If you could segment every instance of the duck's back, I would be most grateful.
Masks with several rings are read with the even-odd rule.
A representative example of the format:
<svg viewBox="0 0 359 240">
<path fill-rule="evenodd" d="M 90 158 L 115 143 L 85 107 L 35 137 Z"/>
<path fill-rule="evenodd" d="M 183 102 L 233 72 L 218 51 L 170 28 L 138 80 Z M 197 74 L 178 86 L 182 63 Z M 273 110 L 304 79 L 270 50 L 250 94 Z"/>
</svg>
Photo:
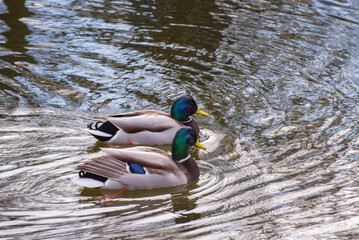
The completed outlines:
<svg viewBox="0 0 359 240">
<path fill-rule="evenodd" d="M 78 183 L 85 186 L 89 186 L 88 184 L 96 184 L 89 187 L 99 187 L 107 189 L 118 189 L 125 188 L 130 190 L 141 189 L 149 189 L 169 187 L 185 184 L 187 180 L 185 173 L 181 171 L 181 169 L 171 158 L 169 154 L 159 149 L 148 147 L 134 147 L 125 149 L 105 148 L 103 150 L 106 155 L 91 159 L 77 166 L 78 170 L 82 171 L 83 175 L 80 175 Z M 129 164 L 139 164 L 145 172 L 140 174 L 133 172 L 129 169 Z"/>
<path fill-rule="evenodd" d="M 171 144 L 176 131 L 184 125 L 172 118 L 165 112 L 153 110 L 147 110 L 143 111 L 138 111 L 103 117 L 108 121 L 103 123 L 103 125 L 89 132 L 103 142 L 104 137 L 106 138 L 105 142 L 113 144 L 125 144 L 131 141 L 133 144 L 150 145 L 154 145 Z M 103 138 L 99 139 L 99 137 Z"/>
<path fill-rule="evenodd" d="M 133 133 L 137 133 L 143 131 L 147 131 L 157 133 L 165 131 L 171 128 L 175 128 L 177 130 L 183 125 L 174 119 L 168 114 L 160 111 L 152 110 L 145 110 L 147 111 L 130 112 L 132 113 L 123 114 L 107 117 L 106 119 L 119 128 L 123 131 L 130 134 Z"/>
</svg>

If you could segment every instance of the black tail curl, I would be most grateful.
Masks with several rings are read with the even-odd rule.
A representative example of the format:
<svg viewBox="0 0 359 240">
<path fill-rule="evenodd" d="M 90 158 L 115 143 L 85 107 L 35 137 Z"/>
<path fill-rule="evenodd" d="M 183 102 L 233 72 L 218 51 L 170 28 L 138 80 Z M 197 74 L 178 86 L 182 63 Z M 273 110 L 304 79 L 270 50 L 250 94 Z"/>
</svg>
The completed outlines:
<svg viewBox="0 0 359 240">
<path fill-rule="evenodd" d="M 112 124 L 112 123 L 108 121 L 102 122 L 103 121 L 99 121 L 95 122 L 89 123 L 87 127 L 91 130 L 96 130 L 110 135 L 112 135 L 108 137 L 106 136 L 101 136 L 101 134 L 98 134 L 91 132 L 90 131 L 91 135 L 92 135 L 99 140 L 104 142 L 108 141 L 116 134 L 119 129 L 119 128 Z"/>
<path fill-rule="evenodd" d="M 106 182 L 108 178 L 104 177 L 103 177 L 99 175 L 84 171 L 81 170 L 79 173 L 79 178 L 89 178 L 103 182 Z"/>
<path fill-rule="evenodd" d="M 96 122 L 92 122 L 86 126 L 88 127 L 88 128 L 92 130 L 98 130 L 101 126 L 103 123 L 102 121 L 98 121 Z M 100 127 L 99 125 L 100 123 Z"/>
</svg>

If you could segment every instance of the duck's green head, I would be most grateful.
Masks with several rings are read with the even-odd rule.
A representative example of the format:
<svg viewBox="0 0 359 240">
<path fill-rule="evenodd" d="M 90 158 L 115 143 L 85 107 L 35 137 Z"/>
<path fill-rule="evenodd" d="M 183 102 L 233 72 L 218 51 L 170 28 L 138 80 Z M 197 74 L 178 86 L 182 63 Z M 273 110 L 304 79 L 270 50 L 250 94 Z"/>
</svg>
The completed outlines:
<svg viewBox="0 0 359 240">
<path fill-rule="evenodd" d="M 176 161 L 180 161 L 186 159 L 189 155 L 188 151 L 189 147 L 196 145 L 198 147 L 204 149 L 206 149 L 206 147 L 202 145 L 202 144 L 198 142 L 197 137 L 193 129 L 189 127 L 182 127 L 177 131 L 172 143 L 172 159 Z"/>
<path fill-rule="evenodd" d="M 197 104 L 193 98 L 185 96 L 181 96 L 183 97 L 178 98 L 173 104 L 171 108 L 171 117 L 177 120 L 183 122 L 188 121 L 191 119 L 189 117 L 195 113 L 201 115 L 205 116 L 209 116 L 210 115 L 205 112 L 201 110 L 200 110 Z"/>
</svg>

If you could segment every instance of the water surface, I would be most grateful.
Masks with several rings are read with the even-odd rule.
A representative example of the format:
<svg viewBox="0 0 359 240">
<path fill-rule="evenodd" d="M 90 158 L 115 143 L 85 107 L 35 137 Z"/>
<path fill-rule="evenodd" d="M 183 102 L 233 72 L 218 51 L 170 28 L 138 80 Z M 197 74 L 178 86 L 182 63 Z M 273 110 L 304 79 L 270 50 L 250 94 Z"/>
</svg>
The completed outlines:
<svg viewBox="0 0 359 240">
<path fill-rule="evenodd" d="M 359 113 L 359 1 L 140 1 L 106 1 L 2 0 L 0 4 L 0 189 L 0 236 L 4 239 L 67 239 L 71 238 L 92 239 L 325 239 L 355 239 L 359 237 L 359 185 L 358 181 L 359 129 L 357 122 Z M 211 114 L 210 118 L 196 117 L 201 126 L 201 139 L 209 151 L 192 150 L 201 171 L 200 179 L 190 184 L 169 189 L 125 192 L 109 203 L 102 203 L 99 198 L 113 192 L 85 189 L 71 182 L 78 174 L 73 168 L 81 162 L 97 155 L 103 145 L 90 136 L 85 129 L 87 124 L 101 115 L 144 109 L 169 110 L 174 99 L 183 94 L 194 96 L 201 108 Z"/>
</svg>

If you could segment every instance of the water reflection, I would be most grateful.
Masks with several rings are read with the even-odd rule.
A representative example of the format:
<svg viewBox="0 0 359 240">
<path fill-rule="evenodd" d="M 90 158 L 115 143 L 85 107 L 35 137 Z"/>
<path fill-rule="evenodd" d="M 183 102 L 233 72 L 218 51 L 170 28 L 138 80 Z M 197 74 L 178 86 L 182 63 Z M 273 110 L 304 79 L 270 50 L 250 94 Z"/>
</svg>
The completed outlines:
<svg viewBox="0 0 359 240">
<path fill-rule="evenodd" d="M 136 10 L 136 14 L 129 14 L 128 19 L 138 30 L 138 38 L 132 40 L 139 42 L 147 40 L 149 35 L 152 40 L 151 42 L 171 44 L 180 44 L 180 46 L 190 48 L 192 47 L 198 50 L 203 49 L 209 52 L 214 52 L 218 47 L 223 37 L 221 30 L 225 29 L 229 25 L 225 22 L 231 19 L 226 16 L 221 16 L 221 11 L 215 1 L 186 1 L 173 0 L 169 1 L 132 1 L 133 6 Z"/>
<path fill-rule="evenodd" d="M 103 196 L 108 196 L 118 192 L 116 191 L 84 188 L 81 192 L 80 195 L 88 198 L 80 200 L 80 203 L 93 203 L 97 205 L 111 208 L 112 207 L 117 206 L 126 211 L 114 212 L 109 212 L 107 216 L 116 216 L 120 215 L 126 216 L 127 207 L 132 208 L 132 214 L 135 219 L 137 215 L 139 216 L 143 215 L 145 211 L 156 211 L 164 206 L 167 207 L 159 211 L 168 211 L 173 213 L 173 221 L 178 224 L 185 223 L 199 219 L 204 215 L 201 213 L 197 213 L 194 211 L 197 206 L 197 198 L 191 197 L 190 191 L 198 187 L 197 181 L 186 185 L 165 189 L 144 190 L 138 191 L 127 191 L 122 193 L 115 198 L 106 202 L 102 202 Z"/>
<path fill-rule="evenodd" d="M 1 33 L 6 39 L 6 41 L 0 43 L 1 48 L 0 53 L 0 98 L 3 104 L 0 107 L 0 113 L 1 115 L 16 108 L 19 102 L 24 101 L 24 103 L 30 103 L 33 105 L 37 105 L 33 98 L 33 93 L 27 90 L 25 86 L 14 79 L 14 77 L 25 74 L 22 72 L 23 68 L 18 64 L 23 62 L 32 63 L 36 63 L 35 59 L 31 55 L 27 54 L 27 47 L 29 44 L 25 37 L 32 33 L 27 26 L 21 20 L 21 18 L 31 16 L 31 14 L 25 6 L 25 0 L 5 0 L 3 1 L 7 8 L 7 13 L 0 14 L 0 19 L 5 22 L 8 28 L 9 29 Z"/>
<path fill-rule="evenodd" d="M 171 200 L 173 208 L 173 212 L 177 214 L 177 217 L 175 218 L 175 222 L 179 224 L 180 223 L 185 223 L 202 218 L 204 214 L 198 213 L 194 211 L 197 207 L 196 198 L 189 198 L 190 195 L 191 197 L 190 188 L 194 188 L 198 187 L 197 182 L 187 185 L 185 190 L 171 195 Z"/>
<path fill-rule="evenodd" d="M 0 57 L 0 59 L 10 63 L 13 66 L 17 64 L 15 63 L 23 61 L 31 63 L 37 63 L 31 55 L 26 54 L 27 50 L 26 48 L 29 44 L 25 37 L 31 33 L 27 25 L 22 22 L 20 18 L 32 16 L 31 14 L 25 6 L 25 0 L 5 0 L 3 1 L 7 8 L 8 13 L 4 13 L 0 15 L 0 19 L 5 22 L 9 29 L 1 34 L 8 40 L 4 43 L 0 43 L 0 46 L 5 48 L 4 51 L 10 50 L 13 52 L 2 54 Z M 2 73 L 9 77 L 13 77 L 19 74 L 13 69 L 6 68 L 1 70 L 1 74 Z"/>
<path fill-rule="evenodd" d="M 193 74 L 196 75 L 195 71 L 210 71 L 211 67 L 208 64 L 216 59 L 214 52 L 218 49 L 223 37 L 222 30 L 228 27 L 229 17 L 221 14 L 222 12 L 218 5 L 213 1 L 188 1 L 173 0 L 169 1 L 131 1 L 133 8 L 137 11 L 128 15 L 126 20 L 130 22 L 135 28 L 136 35 L 128 42 L 123 43 L 124 47 L 130 47 L 146 54 L 160 62 L 165 61 L 163 66 L 173 68 L 177 70 L 180 68 Z M 185 78 L 181 80 L 194 80 L 193 76 L 187 75 L 190 79 Z M 192 68 L 197 70 L 191 70 Z"/>
</svg>

